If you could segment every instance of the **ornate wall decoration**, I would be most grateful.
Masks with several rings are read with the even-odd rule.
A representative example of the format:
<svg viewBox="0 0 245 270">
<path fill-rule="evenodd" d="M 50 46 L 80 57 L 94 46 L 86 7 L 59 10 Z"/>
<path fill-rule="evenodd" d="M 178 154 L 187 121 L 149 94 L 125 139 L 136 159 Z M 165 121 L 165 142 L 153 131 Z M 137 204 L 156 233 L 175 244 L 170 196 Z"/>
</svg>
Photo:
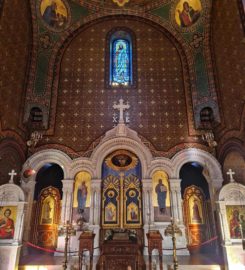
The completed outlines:
<svg viewBox="0 0 245 270">
<path fill-rule="evenodd" d="M 112 1 L 118 5 L 118 6 L 123 7 L 127 2 L 128 4 L 129 0 L 114 0 Z"/>
<path fill-rule="evenodd" d="M 38 5 L 39 10 L 39 14 L 42 20 L 46 27 L 52 31 L 58 32 L 62 31 L 68 27 L 71 18 L 69 5 L 68 4 L 65 0 L 39 0 Z"/>
<path fill-rule="evenodd" d="M 117 171 L 124 171 L 132 169 L 134 169 L 138 163 L 138 158 L 133 154 L 125 150 L 119 150 L 115 152 L 114 152 L 106 158 L 105 162 L 107 166 Z"/>
<path fill-rule="evenodd" d="M 108 155 L 104 162 L 102 172 L 102 228 L 138 228 L 142 226 L 142 209 L 141 186 L 141 167 L 138 158 L 131 152 L 124 150 L 119 150 Z"/>
<path fill-rule="evenodd" d="M 172 16 L 174 23 L 179 29 L 181 31 L 187 32 L 189 31 L 193 31 L 199 23 L 200 23 L 203 9 L 203 6 L 201 0 L 177 0 L 175 4 L 173 5 L 172 10 Z"/>
<path fill-rule="evenodd" d="M 120 196 L 120 186 L 119 179 L 115 176 L 110 175 L 103 180 L 102 208 L 103 206 L 102 213 L 102 225 L 104 228 L 108 227 L 110 228 L 115 227 L 119 227 L 120 222 L 119 218 L 120 218 L 119 214 L 120 214 L 119 204 Z"/>
</svg>

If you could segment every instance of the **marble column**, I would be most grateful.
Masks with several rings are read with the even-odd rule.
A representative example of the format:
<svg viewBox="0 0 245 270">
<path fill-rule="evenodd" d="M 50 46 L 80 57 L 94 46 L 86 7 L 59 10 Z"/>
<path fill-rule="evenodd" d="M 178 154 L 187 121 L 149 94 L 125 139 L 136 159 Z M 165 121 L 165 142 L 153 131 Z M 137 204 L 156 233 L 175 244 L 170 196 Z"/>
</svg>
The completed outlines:
<svg viewBox="0 0 245 270">
<path fill-rule="evenodd" d="M 63 193 L 62 200 L 61 214 L 60 227 L 68 221 L 72 222 L 72 215 L 73 197 L 74 183 L 74 179 L 66 179 L 62 180 L 63 187 L 62 189 Z M 57 243 L 57 250 L 64 250 L 65 246 L 65 237 L 64 235 L 62 236 L 58 236 Z M 59 253 L 57 252 L 53 255 L 58 256 L 63 256 L 62 253 Z"/>
<path fill-rule="evenodd" d="M 36 184 L 35 180 L 35 176 L 33 176 L 28 179 L 28 182 L 26 182 L 22 180 L 21 183 L 21 187 L 23 190 L 24 191 L 27 204 L 24 219 L 24 225 L 23 240 L 26 241 L 30 241 L 31 239 L 31 233 L 32 217 L 32 213 L 34 197 L 35 186 Z M 21 251 L 23 256 L 28 254 L 28 250 L 26 245 L 24 245 Z"/>
<path fill-rule="evenodd" d="M 63 194 L 62 201 L 61 218 L 60 223 L 65 225 L 66 221 L 71 221 L 72 215 L 73 196 L 74 184 L 74 180 L 72 179 L 64 179 L 63 181 L 62 179 L 63 189 L 62 187 Z"/>
<path fill-rule="evenodd" d="M 94 247 L 96 248 L 94 251 L 94 256 L 99 256 L 100 252 L 100 250 L 96 247 L 99 247 L 99 239 L 100 225 L 101 219 L 100 221 L 101 215 L 101 184 L 102 180 L 100 179 L 92 179 L 91 182 L 91 200 L 90 215 L 89 226 L 89 230 L 93 230 L 93 231 L 95 234 L 94 243 Z"/>
<path fill-rule="evenodd" d="M 152 180 L 151 178 L 149 179 L 143 179 L 142 182 L 142 191 L 143 209 L 143 220 L 144 226 L 148 226 L 148 228 L 153 224 L 154 216 L 154 210 L 152 202 Z"/>
<path fill-rule="evenodd" d="M 177 225 L 180 229 L 182 233 L 182 235 L 176 235 L 176 246 L 178 250 L 177 251 L 177 255 L 189 255 L 189 251 L 187 249 L 187 243 L 186 228 L 184 224 L 183 215 L 183 211 L 181 193 L 181 188 L 180 183 L 181 185 L 181 179 L 175 178 L 176 179 L 171 178 L 173 179 L 169 179 L 170 189 L 171 208 L 172 212 L 172 217 Z M 165 255 L 169 255 L 172 254 L 167 251 L 164 252 Z M 170 237 L 165 237 L 168 238 Z"/>
<path fill-rule="evenodd" d="M 90 217 L 90 222 L 88 222 L 92 225 L 98 225 L 100 224 L 101 200 L 101 179 L 92 179 L 91 184 L 91 198 Z"/>
<path fill-rule="evenodd" d="M 169 179 L 170 188 L 170 192 L 171 196 L 170 195 L 171 200 L 172 216 L 175 220 L 176 221 L 178 221 L 178 223 L 183 224 L 183 217 L 182 202 L 181 193 L 181 189 L 180 182 L 181 184 L 181 179 Z"/>
</svg>

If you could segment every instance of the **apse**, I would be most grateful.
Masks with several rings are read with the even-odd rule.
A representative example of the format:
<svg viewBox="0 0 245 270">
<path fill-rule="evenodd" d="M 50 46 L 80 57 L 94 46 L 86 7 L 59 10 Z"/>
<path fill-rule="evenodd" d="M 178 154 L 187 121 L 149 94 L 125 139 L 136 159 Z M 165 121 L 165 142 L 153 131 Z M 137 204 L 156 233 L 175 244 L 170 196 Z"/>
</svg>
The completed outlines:
<svg viewBox="0 0 245 270">
<path fill-rule="evenodd" d="M 54 163 L 47 163 L 38 171 L 36 179 L 35 191 L 34 196 L 34 200 L 37 200 L 40 193 L 43 189 L 49 186 L 56 187 L 59 191 L 62 199 L 62 184 L 61 180 L 65 179 L 64 178 L 64 173 L 61 167 L 58 165 Z"/>
<path fill-rule="evenodd" d="M 205 196 L 205 199 L 209 199 L 210 197 L 208 184 L 202 172 L 203 172 L 203 166 L 196 162 L 189 162 L 185 164 L 184 164 L 181 169 L 180 171 L 181 187 L 181 194 L 183 199 L 184 193 L 186 188 L 192 185 L 194 185 L 200 188 L 203 192 Z"/>
</svg>

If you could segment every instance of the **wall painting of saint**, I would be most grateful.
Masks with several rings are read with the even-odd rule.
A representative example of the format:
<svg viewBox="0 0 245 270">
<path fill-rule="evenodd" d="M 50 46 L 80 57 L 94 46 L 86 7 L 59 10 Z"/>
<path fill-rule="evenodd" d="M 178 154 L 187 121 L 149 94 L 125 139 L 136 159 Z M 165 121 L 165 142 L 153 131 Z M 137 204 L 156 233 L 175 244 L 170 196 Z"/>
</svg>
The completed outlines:
<svg viewBox="0 0 245 270">
<path fill-rule="evenodd" d="M 169 190 L 168 175 L 163 171 L 156 171 L 153 176 L 153 195 L 152 193 L 154 212 L 154 220 L 157 221 L 170 221 L 171 216 L 170 207 L 170 195 Z"/>
<path fill-rule="evenodd" d="M 226 206 L 227 221 L 228 223 L 230 234 L 231 239 L 243 239 L 241 238 L 245 237 L 245 206 L 240 206 L 228 205 L 230 206 Z"/>
<path fill-rule="evenodd" d="M 105 222 L 115 222 L 117 217 L 116 206 L 112 203 L 111 202 L 107 204 L 105 208 Z"/>
<path fill-rule="evenodd" d="M 13 239 L 14 237 L 15 226 L 17 213 L 17 207 L 15 206 L 1 206 L 0 209 L 0 240 L 3 239 Z"/>
<path fill-rule="evenodd" d="M 194 195 L 189 198 L 189 204 L 190 210 L 189 208 L 190 218 L 190 224 L 203 224 L 204 222 L 203 216 L 202 203 L 200 200 L 200 198 Z"/>
<path fill-rule="evenodd" d="M 41 16 L 44 22 L 51 30 L 58 31 L 62 30 L 67 26 L 68 18 L 68 8 L 66 3 L 62 0 L 41 0 L 40 6 L 40 10 Z"/>
<path fill-rule="evenodd" d="M 89 216 L 90 198 L 91 194 L 90 189 L 91 180 L 91 176 L 88 172 L 82 171 L 76 175 L 75 180 L 73 207 L 73 221 L 77 221 L 78 219 L 82 217 L 84 221 L 88 222 L 89 220 Z"/>
<path fill-rule="evenodd" d="M 191 26 L 197 22 L 200 17 L 202 9 L 201 1 L 199 0 L 180 0 L 177 5 L 175 9 L 175 20 L 178 25 L 184 28 L 187 28 Z"/>
<path fill-rule="evenodd" d="M 139 222 L 139 217 L 138 206 L 134 203 L 131 202 L 127 207 L 127 221 L 132 222 Z"/>
<path fill-rule="evenodd" d="M 55 205 L 55 201 L 54 197 L 50 196 L 47 196 L 43 202 L 42 207 L 41 219 L 41 223 L 39 224 L 44 225 L 53 224 L 54 220 L 54 213 Z"/>
</svg>

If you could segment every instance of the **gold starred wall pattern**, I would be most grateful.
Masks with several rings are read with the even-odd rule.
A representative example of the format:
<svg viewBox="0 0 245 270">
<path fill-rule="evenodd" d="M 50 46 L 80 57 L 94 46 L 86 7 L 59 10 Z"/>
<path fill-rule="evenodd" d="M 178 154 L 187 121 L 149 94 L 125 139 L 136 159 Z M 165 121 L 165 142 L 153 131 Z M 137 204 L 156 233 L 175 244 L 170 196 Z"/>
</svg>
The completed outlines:
<svg viewBox="0 0 245 270">
<path fill-rule="evenodd" d="M 178 51 L 165 35 L 151 26 L 135 20 L 125 20 L 108 20 L 88 28 L 76 36 L 65 51 L 61 64 L 61 68 L 56 116 L 55 132 L 54 137 L 49 137 L 49 143 L 63 144 L 77 151 L 86 151 L 91 144 L 108 130 L 113 128 L 113 113 L 119 113 L 112 108 L 113 102 L 117 102 L 121 97 L 130 104 L 129 115 L 130 120 L 129 127 L 135 130 L 153 144 L 157 150 L 165 151 L 174 146 L 188 140 L 188 132 L 187 109 L 183 82 L 182 65 Z M 116 27 L 129 27 L 136 35 L 136 53 L 137 71 L 137 87 L 133 89 L 106 89 L 105 84 L 105 69 L 109 67 L 105 66 L 106 44 L 106 37 L 108 32 L 112 30 L 112 25 Z"/>
</svg>

